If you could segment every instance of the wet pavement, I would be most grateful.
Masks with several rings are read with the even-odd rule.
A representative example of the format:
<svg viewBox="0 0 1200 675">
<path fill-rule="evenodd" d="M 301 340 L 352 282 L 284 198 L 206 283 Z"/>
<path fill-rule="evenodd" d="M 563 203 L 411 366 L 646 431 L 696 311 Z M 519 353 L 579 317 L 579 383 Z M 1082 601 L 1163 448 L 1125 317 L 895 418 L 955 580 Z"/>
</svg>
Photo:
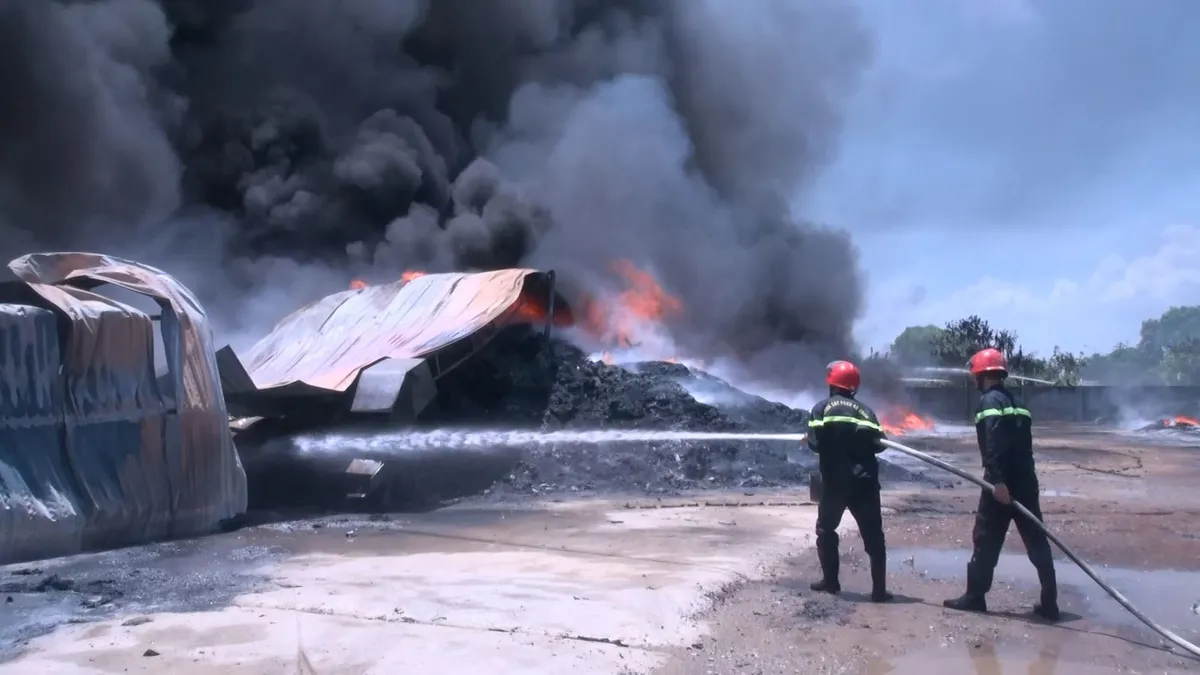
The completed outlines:
<svg viewBox="0 0 1200 675">
<path fill-rule="evenodd" d="M 1004 646 L 992 644 L 950 645 L 941 649 L 923 651 L 891 659 L 877 659 L 869 662 L 862 675 L 928 675 L 935 673 L 962 675 L 1119 675 L 1130 672 L 1123 669 L 1089 665 L 1062 659 L 1057 644 L 1033 652 L 1026 646 Z"/>
<path fill-rule="evenodd" d="M 1095 566 L 1096 572 L 1134 605 L 1157 622 L 1190 641 L 1200 642 L 1200 617 L 1192 609 L 1194 603 L 1200 600 L 1200 571 L 1142 570 Z M 1083 607 L 1071 607 L 1064 603 L 1063 609 L 1080 614 L 1106 624 L 1141 629 L 1147 639 L 1155 634 L 1114 600 L 1076 565 L 1068 559 L 1058 558 L 1056 566 L 1060 586 L 1073 587 L 1076 596 L 1085 603 Z M 963 578 L 971 551 L 963 550 L 901 548 L 889 553 L 890 564 L 896 569 L 907 566 L 932 579 L 950 580 Z M 994 581 L 1020 587 L 1037 588 L 1038 583 L 1035 569 L 1024 555 L 1004 553 L 996 569 Z"/>
<path fill-rule="evenodd" d="M 745 585 L 709 617 L 713 635 L 682 653 L 656 675 L 803 673 L 807 675 L 978 673 L 985 675 L 1155 674 L 1178 675 L 1200 672 L 1200 663 L 1176 649 L 1166 650 L 1164 640 L 1121 607 L 1066 557 L 1057 560 L 1064 621 L 1049 625 L 1029 612 L 1038 595 L 1038 582 L 1015 530 L 1010 533 L 989 598 L 990 614 L 955 612 L 942 607 L 942 600 L 962 594 L 979 489 L 967 482 L 935 490 L 920 484 L 884 490 L 885 528 L 889 544 L 889 584 L 898 602 L 880 605 L 869 602 L 870 570 L 856 534 L 842 534 L 841 594 L 834 598 L 809 591 L 808 585 L 820 572 L 814 551 L 807 552 L 779 569 L 771 581 Z M 1195 489 L 1200 472 L 1193 449 L 1173 447 L 1142 436 L 1098 428 L 1049 426 L 1038 429 L 1037 460 L 1045 513 L 1053 531 L 1146 615 L 1193 643 L 1200 641 L 1200 538 L 1195 533 L 1200 511 Z M 910 434 L 901 441 L 978 475 L 979 457 L 973 434 L 922 436 Z"/>
</svg>

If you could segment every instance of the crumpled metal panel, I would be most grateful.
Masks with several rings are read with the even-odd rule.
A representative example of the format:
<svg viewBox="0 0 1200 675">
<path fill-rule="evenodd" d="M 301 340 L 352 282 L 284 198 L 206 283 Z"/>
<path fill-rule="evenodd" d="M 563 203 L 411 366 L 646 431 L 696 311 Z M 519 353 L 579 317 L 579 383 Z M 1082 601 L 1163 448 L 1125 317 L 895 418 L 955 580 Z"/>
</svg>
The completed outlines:
<svg viewBox="0 0 1200 675">
<path fill-rule="evenodd" d="M 189 290 L 161 271 L 119 258 L 81 253 L 27 255 L 10 263 L 10 269 L 51 306 L 70 319 L 70 335 L 54 335 L 54 344 L 67 346 L 61 355 L 62 372 L 30 371 L 27 357 L 13 363 L 16 373 L 30 381 L 44 377 L 60 396 L 54 430 L 58 447 L 42 449 L 49 455 L 59 452 L 71 479 L 52 487 L 74 504 L 74 514 L 83 521 L 75 543 L 55 540 L 36 548 L 34 555 L 57 555 L 64 549 L 84 550 L 211 531 L 223 520 L 244 512 L 246 505 L 246 477 L 232 442 L 207 319 Z M 84 289 L 107 283 L 157 299 L 163 308 L 160 325 L 171 378 L 155 378 L 153 322 L 149 315 Z M 15 411 L 0 424 L 0 434 L 10 435 L 5 425 L 25 424 Z M 1 541 L 0 559 L 15 559 Z"/>
<path fill-rule="evenodd" d="M 246 368 L 259 391 L 299 383 L 331 391 L 344 391 L 353 383 L 362 369 L 386 358 L 409 359 L 422 357 L 473 335 L 491 323 L 516 313 L 527 277 L 543 274 L 533 269 L 506 269 L 489 272 L 432 274 L 408 281 L 347 291 L 328 296 L 288 316 L 245 355 Z"/>
<path fill-rule="evenodd" d="M 403 417 L 393 418 L 414 421 L 421 410 L 432 402 L 437 392 L 432 372 L 424 359 L 385 359 L 363 369 L 360 373 L 350 408 L 351 413 L 402 413 Z"/>
</svg>

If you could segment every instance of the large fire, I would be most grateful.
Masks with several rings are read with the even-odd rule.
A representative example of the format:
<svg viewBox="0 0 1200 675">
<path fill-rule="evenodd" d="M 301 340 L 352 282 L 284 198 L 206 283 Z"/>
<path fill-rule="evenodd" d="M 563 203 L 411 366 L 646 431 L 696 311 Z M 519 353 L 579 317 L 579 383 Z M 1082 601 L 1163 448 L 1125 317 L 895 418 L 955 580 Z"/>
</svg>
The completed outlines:
<svg viewBox="0 0 1200 675">
<path fill-rule="evenodd" d="M 893 436 L 897 436 L 916 431 L 928 431 L 935 428 L 935 423 L 931 420 L 922 417 L 914 412 L 901 408 L 893 408 L 886 411 L 880 418 L 881 425 L 886 433 Z"/>
<path fill-rule="evenodd" d="M 683 310 L 682 302 L 662 288 L 652 274 L 638 268 L 631 261 L 620 259 L 611 264 L 611 269 L 624 282 L 625 289 L 620 292 L 592 295 L 588 294 L 582 297 L 579 327 L 595 340 L 610 349 L 630 349 L 640 346 L 644 338 L 655 333 L 664 321 L 680 315 Z M 546 321 L 547 310 L 540 302 L 524 296 L 515 311 L 515 319 L 522 322 L 539 323 Z M 401 281 L 410 282 L 428 273 L 418 270 L 407 270 L 401 274 Z M 350 281 L 350 288 L 356 290 L 365 288 L 369 285 L 359 278 Z M 569 325 L 570 319 L 564 316 L 561 322 L 556 315 L 556 324 Z M 611 352 L 606 352 L 606 360 L 612 362 Z M 663 360 L 675 361 L 674 357 Z"/>
<path fill-rule="evenodd" d="M 620 293 L 597 296 L 588 296 L 583 299 L 581 328 L 602 344 L 616 348 L 627 349 L 639 346 L 642 337 L 658 328 L 665 321 L 680 315 L 683 310 L 683 304 L 679 299 L 665 291 L 651 274 L 638 268 L 629 260 L 617 260 L 611 265 L 612 269 L 625 283 L 626 289 Z"/>
</svg>

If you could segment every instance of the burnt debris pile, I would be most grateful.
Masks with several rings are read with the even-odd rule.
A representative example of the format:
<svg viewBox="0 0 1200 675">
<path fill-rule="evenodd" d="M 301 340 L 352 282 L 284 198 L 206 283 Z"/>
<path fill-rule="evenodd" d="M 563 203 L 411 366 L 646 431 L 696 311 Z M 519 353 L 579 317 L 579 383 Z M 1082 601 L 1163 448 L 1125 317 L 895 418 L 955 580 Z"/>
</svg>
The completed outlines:
<svg viewBox="0 0 1200 675">
<path fill-rule="evenodd" d="M 545 430 L 614 428 L 707 431 L 747 431 L 796 432 L 805 429 L 806 413 L 741 392 L 720 380 L 676 364 L 656 362 L 620 367 L 589 360 L 580 349 L 557 339 L 546 340 L 530 330 L 512 329 L 497 337 L 488 348 L 439 382 L 439 395 L 423 421 L 427 425 L 538 428 Z M 813 462 L 802 454 L 804 463 L 789 463 L 787 444 L 754 442 L 706 443 L 665 442 L 648 444 L 576 445 L 521 449 L 516 465 L 491 490 L 498 494 L 536 494 L 567 491 L 645 492 L 657 494 L 708 487 L 768 487 L 803 483 Z M 709 391 L 724 390 L 719 406 L 700 402 L 688 389 L 702 383 Z"/>
<path fill-rule="evenodd" d="M 1145 432 L 1158 431 L 1189 432 L 1194 433 L 1200 433 L 1200 419 L 1188 416 L 1174 416 L 1172 417 L 1166 417 L 1141 427 L 1137 430 Z"/>
<path fill-rule="evenodd" d="M 422 510 L 439 506 L 448 500 L 485 495 L 500 499 L 545 494 L 584 493 L 669 495 L 686 491 L 721 488 L 765 488 L 806 485 L 817 458 L 796 443 L 744 441 L 567 444 L 518 447 L 410 447 L 387 439 L 428 430 L 537 430 L 546 431 L 620 429 L 731 432 L 795 433 L 805 431 L 808 413 L 749 394 L 716 377 L 675 363 L 651 362 L 619 367 L 592 360 L 570 343 L 522 326 L 505 329 L 480 351 L 437 381 L 437 394 L 412 426 L 397 428 L 396 420 L 354 417 L 299 425 L 289 418 L 261 421 L 235 436 L 248 474 L 251 508 L 262 515 L 316 507 L 341 511 Z M 884 479 L 914 479 L 913 474 L 883 461 Z"/>
</svg>

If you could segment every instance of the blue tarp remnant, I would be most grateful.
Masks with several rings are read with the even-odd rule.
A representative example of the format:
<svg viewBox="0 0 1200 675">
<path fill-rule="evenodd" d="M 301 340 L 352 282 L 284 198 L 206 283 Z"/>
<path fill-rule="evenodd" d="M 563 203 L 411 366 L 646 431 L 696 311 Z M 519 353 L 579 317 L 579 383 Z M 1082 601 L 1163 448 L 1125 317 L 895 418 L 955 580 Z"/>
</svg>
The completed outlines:
<svg viewBox="0 0 1200 675">
<path fill-rule="evenodd" d="M 9 267 L 22 281 L 3 284 L 0 300 L 0 564 L 210 532 L 246 509 L 246 477 L 232 442 L 210 332 L 202 309 L 188 290 L 160 270 L 121 259 L 91 254 L 32 254 L 13 261 Z M 162 312 L 157 318 L 89 290 L 105 284 L 116 285 L 157 300 Z M 155 372 L 154 321 L 159 320 L 167 370 L 160 376 Z"/>
</svg>

